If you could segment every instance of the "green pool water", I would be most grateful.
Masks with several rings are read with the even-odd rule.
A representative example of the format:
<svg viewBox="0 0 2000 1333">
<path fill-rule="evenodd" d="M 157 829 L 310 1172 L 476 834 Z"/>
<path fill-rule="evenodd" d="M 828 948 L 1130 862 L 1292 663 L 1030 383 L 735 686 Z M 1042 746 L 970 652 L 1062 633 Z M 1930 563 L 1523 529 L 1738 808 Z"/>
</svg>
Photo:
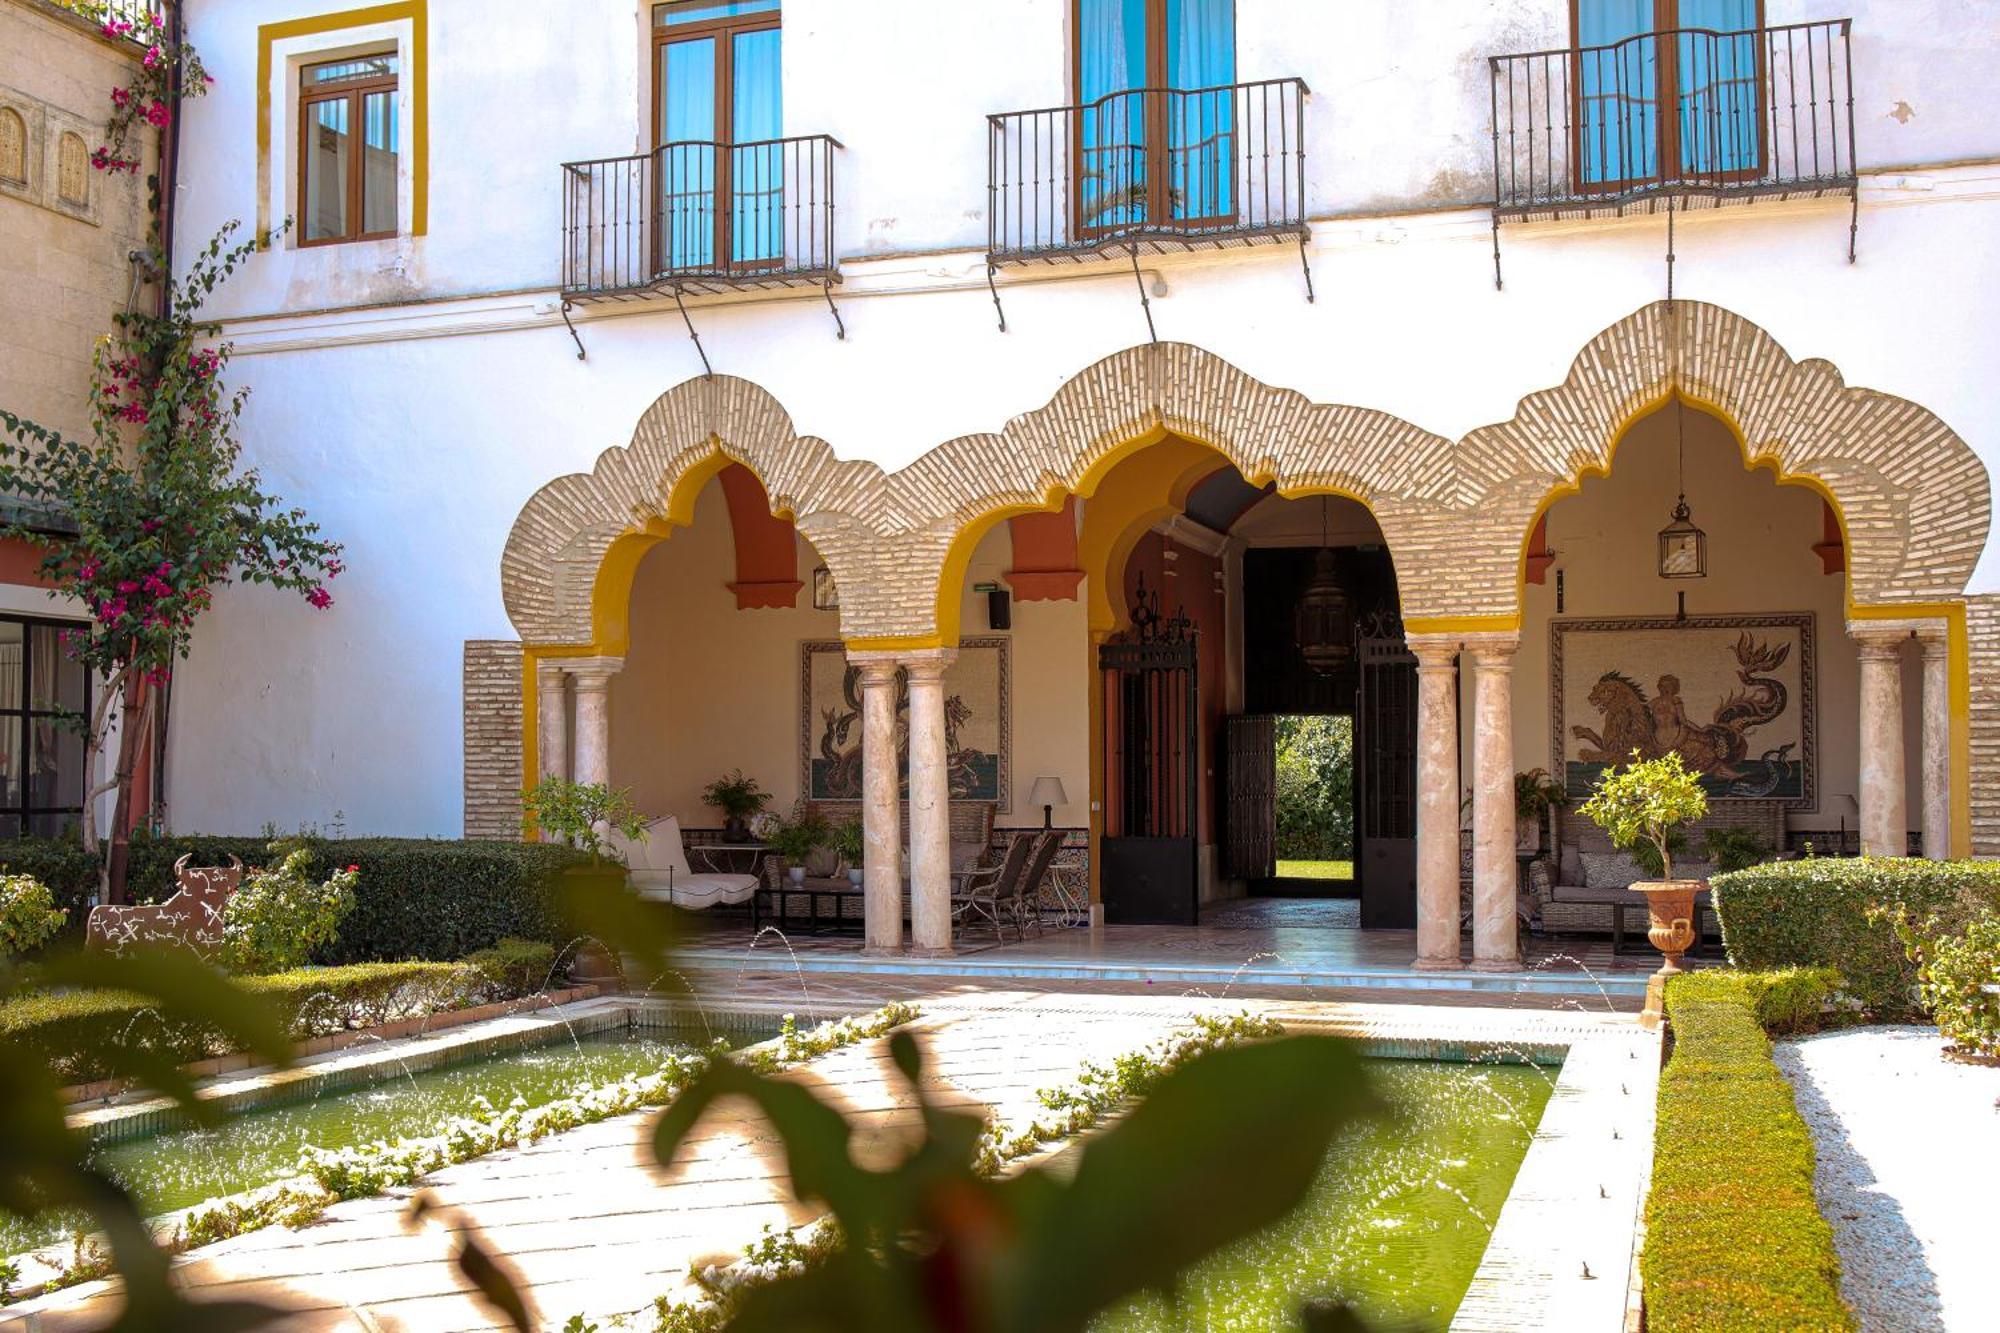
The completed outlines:
<svg viewBox="0 0 2000 1333">
<path fill-rule="evenodd" d="M 1554 1071 L 1518 1065 L 1374 1060 L 1370 1070 L 1395 1107 L 1392 1118 L 1349 1134 L 1336 1144 L 1305 1203 L 1287 1220 L 1211 1258 L 1182 1278 L 1176 1302 L 1147 1297 L 1099 1320 L 1092 1333 L 1225 1333 L 1297 1329 L 1297 1310 L 1307 1298 L 1329 1295 L 1351 1300 L 1377 1330 L 1443 1330 L 1462 1301 L 1551 1091 Z"/>
<path fill-rule="evenodd" d="M 697 1049 L 711 1038 L 683 1031 L 642 1032 L 622 1029 L 394 1077 L 374 1085 L 327 1091 L 315 1099 L 246 1112 L 211 1130 L 187 1130 L 98 1146 L 93 1158 L 134 1193 L 149 1216 L 268 1183 L 294 1167 L 302 1146 L 339 1147 L 381 1139 L 435 1133 L 447 1116 L 473 1113 L 475 1097 L 483 1096 L 498 1109 L 518 1095 L 530 1105 L 546 1104 L 581 1087 L 657 1070 L 667 1055 Z M 76 1223 L 46 1216 L 31 1221 L 0 1211 L 0 1257 L 61 1240 Z M 757 1038 L 738 1035 L 726 1038 L 735 1046 Z"/>
</svg>

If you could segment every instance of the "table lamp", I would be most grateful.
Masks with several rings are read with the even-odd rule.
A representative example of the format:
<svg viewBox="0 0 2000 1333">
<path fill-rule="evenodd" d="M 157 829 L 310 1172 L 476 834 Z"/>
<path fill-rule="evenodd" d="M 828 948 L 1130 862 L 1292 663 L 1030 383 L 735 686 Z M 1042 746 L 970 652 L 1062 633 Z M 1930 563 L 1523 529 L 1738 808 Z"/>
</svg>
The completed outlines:
<svg viewBox="0 0 2000 1333">
<path fill-rule="evenodd" d="M 1038 776 L 1033 783 L 1029 798 L 1030 806 L 1039 805 L 1044 811 L 1044 830 L 1052 829 L 1052 810 L 1055 805 L 1068 803 L 1068 798 L 1062 782 L 1057 776 Z"/>
</svg>

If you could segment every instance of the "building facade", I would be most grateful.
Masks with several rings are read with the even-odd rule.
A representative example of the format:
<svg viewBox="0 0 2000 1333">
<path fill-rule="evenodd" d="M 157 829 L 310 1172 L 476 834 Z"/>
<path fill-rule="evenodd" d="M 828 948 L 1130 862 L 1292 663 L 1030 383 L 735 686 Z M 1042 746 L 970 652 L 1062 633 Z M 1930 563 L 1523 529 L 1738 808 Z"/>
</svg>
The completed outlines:
<svg viewBox="0 0 2000 1333">
<path fill-rule="evenodd" d="M 144 160 L 136 173 L 107 173 L 93 168 L 90 157 L 103 141 L 113 89 L 130 84 L 147 48 L 143 39 L 106 35 L 102 21 L 45 0 L 0 1 L 0 407 L 69 436 L 89 437 L 92 363 L 98 341 L 112 332 L 113 315 L 157 298 L 143 261 L 149 235 L 144 177 L 157 166 L 152 145 L 133 144 Z M 82 739 L 59 722 L 58 711 L 85 708 L 94 686 L 58 646 L 63 630 L 89 623 L 83 607 L 70 597 L 53 597 L 40 572 L 41 550 L 24 539 L 0 537 L 0 836 L 55 834 L 75 824 L 98 775 L 86 775 Z M 60 525 L 61 517 L 5 505 L 8 521 Z M 111 8 L 137 24 L 146 24 L 149 6 L 131 1 Z M 139 771 L 140 809 L 145 808 L 151 758 L 144 756 Z"/>
<path fill-rule="evenodd" d="M 1935 3 L 1317 3 L 1313 0 L 1032 0 L 989 6 L 777 0 L 396 0 L 366 7 L 189 0 L 187 28 L 217 84 L 186 113 L 180 243 L 242 218 L 268 245 L 214 300 L 245 387 L 251 461 L 349 547 L 337 606 L 321 615 L 247 588 L 220 597 L 176 690 L 169 810 L 182 829 L 341 822 L 369 833 L 514 835 L 522 785 L 547 771 L 629 786 L 646 812 L 703 825 L 702 786 L 740 768 L 777 796 L 865 814 L 873 946 L 949 949 L 950 806 L 990 802 L 1002 824 L 1037 824 L 1036 780 L 1061 781 L 1053 821 L 1085 832 L 1093 898 L 1111 919 L 1182 919 L 1255 877 L 1256 716 L 1353 712 L 1361 726 L 1363 919 L 1416 927 L 1423 961 L 1456 965 L 1462 862 L 1469 870 L 1475 962 L 1515 965 L 1516 774 L 1542 768 L 1574 791 L 1633 748 L 1696 755 L 1718 802 L 1762 803 L 1772 840 L 1850 838 L 1873 852 L 2000 853 L 2000 554 L 1989 536 L 2000 416 L 1982 295 L 2000 278 L 2000 128 L 1983 96 L 2000 70 L 2000 7 Z M 1293 653 L 1324 635 L 1295 610 L 1324 565 L 1341 629 L 1322 671 Z M 909 857 L 911 931 L 891 909 Z"/>
</svg>

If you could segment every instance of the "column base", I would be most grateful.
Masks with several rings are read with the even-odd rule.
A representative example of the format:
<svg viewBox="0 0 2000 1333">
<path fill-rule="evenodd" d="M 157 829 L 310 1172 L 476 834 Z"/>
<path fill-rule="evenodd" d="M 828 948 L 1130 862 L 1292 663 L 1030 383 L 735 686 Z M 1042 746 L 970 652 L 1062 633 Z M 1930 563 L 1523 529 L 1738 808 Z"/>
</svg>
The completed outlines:
<svg viewBox="0 0 2000 1333">
<path fill-rule="evenodd" d="M 938 959 L 956 957 L 956 949 L 950 946 L 936 947 L 913 946 L 907 949 L 903 956 L 926 959 Z"/>
<path fill-rule="evenodd" d="M 1475 959 L 1471 964 L 1472 970 L 1483 972 L 1516 972 L 1522 970 L 1523 964 L 1520 958 Z"/>
<path fill-rule="evenodd" d="M 1463 970 L 1464 964 L 1462 958 L 1429 958 L 1420 956 L 1412 962 L 1413 969 L 1421 971 L 1442 971 Z"/>
<path fill-rule="evenodd" d="M 861 951 L 862 957 L 875 958 L 900 958 L 906 953 L 901 945 L 895 946 L 865 945 Z"/>
</svg>

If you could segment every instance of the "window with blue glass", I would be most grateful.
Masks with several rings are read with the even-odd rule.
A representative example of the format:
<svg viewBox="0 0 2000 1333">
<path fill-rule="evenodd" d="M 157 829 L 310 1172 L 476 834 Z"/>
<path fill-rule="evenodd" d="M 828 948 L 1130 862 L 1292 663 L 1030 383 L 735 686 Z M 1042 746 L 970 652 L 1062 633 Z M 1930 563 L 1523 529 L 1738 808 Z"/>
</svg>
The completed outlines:
<svg viewBox="0 0 2000 1333">
<path fill-rule="evenodd" d="M 1234 0 L 1075 0 L 1076 192 L 1077 224 L 1088 233 L 1135 227 L 1216 225 L 1235 215 L 1235 55 Z"/>
<path fill-rule="evenodd" d="M 1729 182 L 1756 176 L 1763 168 L 1763 0 L 1573 0 L 1578 175 L 1584 188 L 1611 191 L 1672 182 Z"/>
<path fill-rule="evenodd" d="M 785 205 L 782 132 L 780 0 L 679 0 L 654 7 L 658 226 L 659 262 L 666 270 L 749 268 L 782 263 Z"/>
</svg>

